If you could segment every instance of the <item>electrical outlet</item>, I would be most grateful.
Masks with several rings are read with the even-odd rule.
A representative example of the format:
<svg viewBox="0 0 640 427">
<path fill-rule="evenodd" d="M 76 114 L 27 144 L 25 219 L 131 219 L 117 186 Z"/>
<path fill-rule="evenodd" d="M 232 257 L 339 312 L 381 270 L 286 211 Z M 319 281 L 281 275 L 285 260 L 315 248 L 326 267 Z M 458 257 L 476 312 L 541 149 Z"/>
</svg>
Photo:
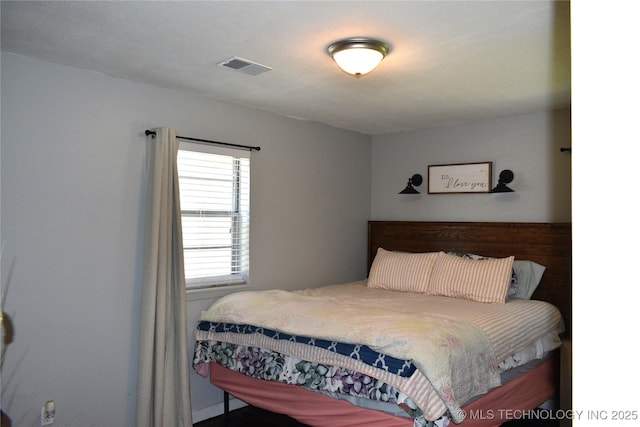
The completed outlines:
<svg viewBox="0 0 640 427">
<path fill-rule="evenodd" d="M 41 426 L 45 426 L 53 424 L 55 415 L 55 412 L 51 411 L 47 411 L 45 407 L 41 407 Z"/>
</svg>

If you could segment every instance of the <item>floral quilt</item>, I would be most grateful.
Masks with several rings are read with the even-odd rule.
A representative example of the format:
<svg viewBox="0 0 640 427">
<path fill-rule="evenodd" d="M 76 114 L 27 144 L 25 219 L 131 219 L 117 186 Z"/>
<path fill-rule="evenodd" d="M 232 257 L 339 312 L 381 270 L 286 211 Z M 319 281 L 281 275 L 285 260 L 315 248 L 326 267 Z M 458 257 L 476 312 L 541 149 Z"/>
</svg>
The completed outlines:
<svg viewBox="0 0 640 427">
<path fill-rule="evenodd" d="M 398 389 L 380 380 L 363 373 L 346 368 L 303 360 L 263 348 L 215 341 L 197 341 L 193 362 L 194 366 L 210 362 L 214 362 L 229 369 L 257 379 L 272 381 L 301 386 L 313 391 L 322 391 L 344 396 L 349 396 L 383 402 L 392 403 L 403 409 L 407 415 L 417 421 L 416 425 L 423 426 L 432 425 L 424 419 L 422 412 L 412 400 Z"/>
</svg>

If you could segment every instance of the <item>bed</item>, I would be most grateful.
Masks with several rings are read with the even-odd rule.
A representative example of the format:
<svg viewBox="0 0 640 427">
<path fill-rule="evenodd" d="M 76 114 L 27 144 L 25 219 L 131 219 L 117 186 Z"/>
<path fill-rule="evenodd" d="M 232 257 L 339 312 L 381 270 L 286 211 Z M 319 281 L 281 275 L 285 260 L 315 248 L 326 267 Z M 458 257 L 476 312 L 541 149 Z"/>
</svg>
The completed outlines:
<svg viewBox="0 0 640 427">
<path fill-rule="evenodd" d="M 215 302 L 197 323 L 194 369 L 215 385 L 249 404 L 290 416 L 309 426 L 445 426 L 452 422 L 464 426 L 492 426 L 519 417 L 553 397 L 558 387 L 558 349 L 561 335 L 571 335 L 571 224 L 531 223 L 370 221 L 368 245 L 369 280 L 290 292 L 275 290 L 234 294 Z M 533 288 L 519 287 L 519 277 L 535 282 Z"/>
</svg>

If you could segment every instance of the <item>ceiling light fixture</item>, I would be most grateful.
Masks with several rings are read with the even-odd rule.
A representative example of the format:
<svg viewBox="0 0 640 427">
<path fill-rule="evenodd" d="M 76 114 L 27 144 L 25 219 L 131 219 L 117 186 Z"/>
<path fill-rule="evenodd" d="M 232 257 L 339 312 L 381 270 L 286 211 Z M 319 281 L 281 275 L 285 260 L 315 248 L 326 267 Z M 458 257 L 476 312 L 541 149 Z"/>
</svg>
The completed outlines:
<svg viewBox="0 0 640 427">
<path fill-rule="evenodd" d="M 389 46 L 385 43 L 379 40 L 357 37 L 337 41 L 326 48 L 329 54 L 343 71 L 358 78 L 372 71 L 389 52 Z"/>
</svg>

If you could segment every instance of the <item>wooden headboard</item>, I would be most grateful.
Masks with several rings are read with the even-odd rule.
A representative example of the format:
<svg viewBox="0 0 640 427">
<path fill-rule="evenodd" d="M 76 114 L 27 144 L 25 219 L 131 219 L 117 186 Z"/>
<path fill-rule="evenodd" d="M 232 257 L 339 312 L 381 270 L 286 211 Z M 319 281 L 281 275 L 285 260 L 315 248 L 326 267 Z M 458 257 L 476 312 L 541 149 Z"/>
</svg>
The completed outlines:
<svg viewBox="0 0 640 427">
<path fill-rule="evenodd" d="M 571 264 L 572 244 L 570 223 L 517 223 L 495 222 L 430 222 L 408 221 L 370 221 L 368 225 L 368 264 L 370 268 L 378 248 L 411 252 L 424 252 L 449 251 L 471 253 L 492 257 L 505 257 L 513 255 L 516 259 L 533 261 L 546 266 L 542 281 L 531 298 L 551 302 L 561 311 L 566 325 L 566 334 L 570 336 L 571 328 Z"/>
</svg>

